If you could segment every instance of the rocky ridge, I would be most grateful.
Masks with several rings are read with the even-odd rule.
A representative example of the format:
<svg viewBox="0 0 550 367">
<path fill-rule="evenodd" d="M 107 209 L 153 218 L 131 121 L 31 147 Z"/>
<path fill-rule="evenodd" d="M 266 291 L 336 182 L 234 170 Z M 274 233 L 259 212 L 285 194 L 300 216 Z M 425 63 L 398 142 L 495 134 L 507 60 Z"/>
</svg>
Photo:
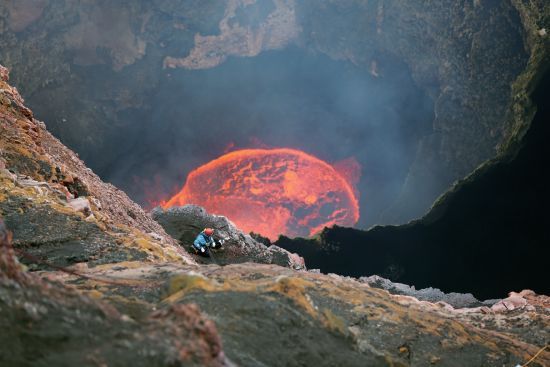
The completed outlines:
<svg viewBox="0 0 550 367">
<path fill-rule="evenodd" d="M 198 304 L 208 317 L 215 321 L 224 343 L 224 351 L 232 362 L 243 366 L 302 365 L 392 366 L 427 365 L 455 366 L 516 364 L 537 352 L 548 339 L 548 297 L 536 295 L 527 291 L 508 301 L 509 309 L 484 307 L 456 309 L 445 302 L 432 303 L 401 295 L 391 295 L 386 291 L 371 287 L 352 278 L 296 271 L 272 265 L 259 264 L 207 265 L 198 269 L 171 264 L 139 264 L 134 262 L 118 266 L 111 264 L 96 267 L 87 273 L 93 280 L 88 280 L 62 273 L 41 274 L 51 279 L 71 284 L 85 294 L 95 294 L 124 312 L 130 310 L 135 317 L 155 309 L 190 303 Z M 95 281 L 106 277 L 120 281 L 113 285 Z M 547 352 L 536 362 L 544 365 L 550 356 Z M 143 283 L 154 284 L 154 288 L 142 288 Z M 126 283 L 127 287 L 121 287 L 119 283 Z M 132 297 L 122 296 L 129 293 Z"/>
<path fill-rule="evenodd" d="M 481 301 L 477 299 L 470 293 L 455 293 L 457 292 L 444 293 L 439 289 L 431 287 L 416 290 L 415 286 L 411 286 L 404 284 L 391 281 L 377 275 L 373 275 L 368 277 L 360 277 L 359 281 L 367 284 L 372 287 L 386 290 L 392 294 L 410 296 L 422 301 L 427 301 L 432 303 L 443 302 L 455 308 L 471 308 L 483 306 L 491 306 L 501 301 L 496 299 L 492 300 Z"/>
<path fill-rule="evenodd" d="M 34 118 L 32 112 L 24 106 L 23 100 L 16 89 L 8 84 L 9 76 L 6 68 L 0 66 L 0 101 L 1 105 L 0 116 L 0 179 L 2 183 L 0 190 L 0 213 L 15 234 L 14 240 L 17 247 L 27 248 L 32 255 L 43 256 L 47 252 L 62 265 L 90 260 L 109 261 L 105 253 L 125 251 L 141 258 L 167 257 L 189 263 L 194 263 L 190 256 L 147 214 L 120 190 L 103 182 L 70 150 L 63 145 L 47 131 L 44 124 Z M 74 246 L 82 247 L 84 258 L 72 259 Z"/>
</svg>

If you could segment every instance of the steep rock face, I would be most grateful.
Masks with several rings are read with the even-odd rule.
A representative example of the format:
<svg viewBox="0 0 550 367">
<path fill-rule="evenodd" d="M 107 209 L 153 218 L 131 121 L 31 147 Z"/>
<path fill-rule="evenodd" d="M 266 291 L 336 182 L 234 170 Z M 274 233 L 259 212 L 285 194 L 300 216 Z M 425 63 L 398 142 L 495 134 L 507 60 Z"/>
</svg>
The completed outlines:
<svg viewBox="0 0 550 367">
<path fill-rule="evenodd" d="M 509 1 L 441 1 L 436 4 L 421 1 L 389 2 L 378 1 L 368 2 L 352 1 L 328 1 L 322 6 L 316 6 L 314 1 L 301 2 L 297 6 L 305 44 L 335 57 L 351 60 L 355 63 L 369 65 L 378 74 L 384 74 L 384 58 L 395 55 L 408 63 L 416 82 L 430 93 L 435 103 L 433 133 L 421 140 L 409 175 L 395 206 L 387 211 L 384 222 L 400 223 L 421 215 L 445 188 L 477 167 L 480 163 L 494 155 L 496 146 L 503 139 L 507 107 L 510 100 L 511 84 L 525 67 L 528 57 L 524 44 L 520 19 L 514 6 Z M 335 33 L 334 27 L 324 27 L 328 23 L 337 25 Z"/>
<path fill-rule="evenodd" d="M 117 127 L 130 127 L 132 122 L 124 119 L 124 114 L 136 109 L 147 110 L 149 93 L 158 86 L 159 80 L 163 75 L 163 58 L 169 55 L 176 57 L 187 52 L 193 47 L 195 34 L 215 34 L 225 10 L 224 2 L 214 0 L 185 2 L 181 3 L 163 0 L 140 2 L 114 2 L 88 0 L 64 2 L 46 0 L 40 1 L 6 2 L 0 4 L 0 46 L 2 57 L 0 63 L 9 67 L 16 85 L 25 86 L 25 94 L 35 110 L 42 116 L 46 117 L 50 129 L 67 144 L 87 158 L 93 155 L 97 163 L 104 167 L 110 162 L 109 154 L 115 151 L 110 145 Z M 24 22 L 18 14 L 33 13 L 35 17 L 27 17 Z M 100 94 L 93 86 L 99 79 L 102 85 Z M 82 96 L 76 100 L 71 97 L 77 94 Z"/>
<path fill-rule="evenodd" d="M 416 82 L 433 97 L 435 107 L 432 133 L 422 138 L 408 176 L 399 196 L 380 221 L 387 223 L 405 222 L 423 214 L 436 197 L 455 180 L 463 177 L 495 154 L 497 145 L 509 137 L 513 116 L 507 114 L 507 106 L 515 98 L 510 87 L 525 67 L 531 51 L 533 32 L 527 25 L 534 13 L 547 11 L 543 1 L 444 1 L 434 4 L 416 0 L 395 2 L 349 0 L 325 2 L 280 0 L 272 1 L 195 1 L 182 3 L 166 1 L 109 3 L 83 0 L 68 3 L 42 0 L 0 4 L 0 48 L 4 62 L 16 70 L 16 82 L 26 86 L 26 94 L 57 136 L 105 171 L 112 171 L 110 155 L 117 152 L 115 141 L 121 136 L 117 129 L 132 129 L 132 116 L 145 116 L 152 111 L 149 97 L 168 73 L 163 67 L 182 67 L 188 69 L 215 67 L 229 56 L 254 56 L 265 50 L 279 49 L 292 44 L 367 68 L 377 77 L 384 78 L 386 60 L 399 59 L 408 65 Z M 80 97 L 67 107 L 65 101 L 75 95 Z M 539 22 L 537 32 L 546 25 Z"/>
<path fill-rule="evenodd" d="M 306 268 L 303 259 L 279 247 L 272 245 L 268 247 L 258 242 L 248 235 L 237 229 L 235 225 L 225 217 L 208 214 L 202 207 L 191 205 L 164 210 L 159 207 L 152 211 L 152 216 L 173 238 L 178 239 L 184 248 L 190 248 L 198 233 L 205 228 L 213 228 L 215 232 L 215 238 L 226 240 L 225 244 L 222 250 L 212 250 L 212 259 L 202 261 L 213 262 L 219 265 L 234 263 L 250 262 L 272 264 L 288 267 L 299 270 Z"/>
<path fill-rule="evenodd" d="M 121 261 L 125 258 L 138 259 L 170 257 L 174 261 L 194 262 L 164 230 L 122 192 L 111 185 L 103 183 L 74 153 L 64 146 L 46 130 L 44 124 L 33 118 L 32 112 L 24 106 L 23 101 L 16 89 L 7 84 L 8 74 L 4 67 L 0 67 L 1 74 L 0 87 L 0 196 L 0 213 L 14 232 L 15 246 L 29 250 L 29 254 L 50 259 L 57 265 L 65 266 L 77 262 L 101 263 L 111 261 Z"/>
</svg>

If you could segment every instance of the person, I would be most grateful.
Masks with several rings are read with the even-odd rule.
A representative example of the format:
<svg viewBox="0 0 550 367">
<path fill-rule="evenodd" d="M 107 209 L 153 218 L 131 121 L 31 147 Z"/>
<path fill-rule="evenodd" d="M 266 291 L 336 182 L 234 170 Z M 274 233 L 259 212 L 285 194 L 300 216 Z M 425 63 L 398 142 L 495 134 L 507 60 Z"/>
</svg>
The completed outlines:
<svg viewBox="0 0 550 367">
<path fill-rule="evenodd" d="M 206 246 L 209 247 L 216 248 L 217 246 L 216 241 L 215 241 L 213 236 L 214 232 L 214 229 L 210 228 L 206 228 L 201 232 L 199 233 L 194 241 L 193 245 L 197 251 L 202 252 L 201 249 Z"/>
</svg>

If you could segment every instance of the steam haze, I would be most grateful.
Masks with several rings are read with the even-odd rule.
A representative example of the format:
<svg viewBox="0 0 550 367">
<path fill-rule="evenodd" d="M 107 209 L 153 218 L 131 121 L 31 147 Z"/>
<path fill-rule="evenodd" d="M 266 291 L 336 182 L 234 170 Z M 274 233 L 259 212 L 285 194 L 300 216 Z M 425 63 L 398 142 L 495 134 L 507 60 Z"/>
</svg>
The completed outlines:
<svg viewBox="0 0 550 367">
<path fill-rule="evenodd" d="M 331 163 L 354 156 L 363 168 L 359 184 L 361 215 L 358 226 L 365 227 L 379 222 L 380 214 L 394 201 L 399 193 L 417 148 L 420 137 L 430 133 L 433 110 L 432 101 L 415 86 L 405 65 L 389 58 L 380 62 L 379 77 L 373 76 L 370 71 L 347 62 L 333 60 L 322 54 L 312 54 L 293 47 L 287 50 L 266 52 L 254 58 L 232 57 L 216 68 L 204 70 L 167 70 L 159 87 L 149 98 L 150 112 L 146 115 L 140 110 L 124 118 L 132 122 L 112 140 L 130 142 L 120 145 L 109 167 L 97 167 L 102 176 L 129 192 L 131 196 L 144 203 L 166 199 L 182 186 L 188 173 L 193 169 L 223 154 L 230 145 L 233 149 L 255 147 L 259 144 L 269 147 L 288 147 L 303 150 Z"/>
</svg>

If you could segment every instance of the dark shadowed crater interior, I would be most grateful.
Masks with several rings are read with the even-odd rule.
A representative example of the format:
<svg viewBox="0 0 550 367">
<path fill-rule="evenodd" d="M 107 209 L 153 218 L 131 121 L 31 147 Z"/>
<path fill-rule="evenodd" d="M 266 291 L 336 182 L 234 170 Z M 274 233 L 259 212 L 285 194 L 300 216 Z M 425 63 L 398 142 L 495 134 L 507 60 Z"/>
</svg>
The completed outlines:
<svg viewBox="0 0 550 367">
<path fill-rule="evenodd" d="M 540 78 L 532 97 L 537 106 L 537 112 L 519 152 L 483 169 L 475 180 L 465 183 L 462 188 L 448 199 L 443 207 L 433 212 L 422 220 L 405 226 L 387 226 L 365 231 L 337 227 L 325 230 L 318 241 L 302 239 L 291 240 L 283 237 L 275 244 L 299 253 L 306 258 L 309 266 L 328 272 L 357 276 L 368 274 L 380 274 L 393 280 L 413 284 L 418 288 L 433 286 L 448 291 L 470 292 L 482 299 L 502 297 L 511 290 L 532 289 L 539 293 L 546 294 L 550 291 L 546 273 L 550 251 L 548 245 L 550 241 L 550 217 L 548 210 L 550 199 L 547 170 L 550 147 L 546 140 L 550 133 L 550 108 L 546 102 L 550 94 L 550 71 Z"/>
</svg>

